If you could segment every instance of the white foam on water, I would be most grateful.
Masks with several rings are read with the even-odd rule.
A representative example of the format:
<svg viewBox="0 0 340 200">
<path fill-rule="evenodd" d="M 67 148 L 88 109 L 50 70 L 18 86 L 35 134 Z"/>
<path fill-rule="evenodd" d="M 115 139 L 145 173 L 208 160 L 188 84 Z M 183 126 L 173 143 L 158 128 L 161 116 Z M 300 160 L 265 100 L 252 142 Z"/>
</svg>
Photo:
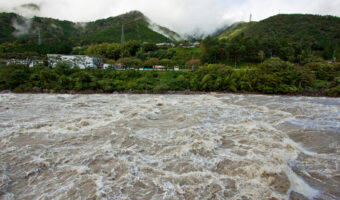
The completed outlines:
<svg viewBox="0 0 340 200">
<path fill-rule="evenodd" d="M 287 175 L 290 181 L 291 185 L 291 190 L 299 193 L 302 194 L 310 199 L 313 199 L 318 196 L 319 192 L 319 191 L 315 189 L 310 186 L 301 178 L 294 173 L 290 168 L 286 168 L 285 172 Z"/>
<path fill-rule="evenodd" d="M 324 98 L 286 97 L 258 95 L 208 94 L 198 95 L 73 95 L 60 95 L 0 94 L 0 106 L 9 108 L 0 111 L 0 127 L 6 127 L 0 131 L 0 162 L 9 166 L 5 175 L 14 179 L 9 182 L 1 198 L 12 195 L 16 198 L 39 198 L 62 199 L 68 198 L 131 199 L 183 199 L 187 198 L 202 199 L 214 198 L 219 199 L 268 199 L 272 197 L 288 200 L 290 191 L 295 191 L 309 198 L 332 196 L 330 191 L 305 180 L 294 172 L 287 163 L 296 160 L 306 165 L 299 165 L 301 170 L 320 171 L 331 179 L 338 165 L 330 165 L 340 159 L 339 152 L 328 156 L 309 151 L 310 147 L 289 138 L 287 134 L 292 128 L 283 124 L 297 122 L 297 129 L 302 131 L 306 128 L 321 130 L 339 124 L 338 113 L 340 109 L 334 99 Z M 5 174 L 1 171 L 6 167 L 0 165 L 0 174 Z M 297 119 L 307 121 L 301 124 Z M 28 176 L 28 180 L 19 177 Z"/>
</svg>

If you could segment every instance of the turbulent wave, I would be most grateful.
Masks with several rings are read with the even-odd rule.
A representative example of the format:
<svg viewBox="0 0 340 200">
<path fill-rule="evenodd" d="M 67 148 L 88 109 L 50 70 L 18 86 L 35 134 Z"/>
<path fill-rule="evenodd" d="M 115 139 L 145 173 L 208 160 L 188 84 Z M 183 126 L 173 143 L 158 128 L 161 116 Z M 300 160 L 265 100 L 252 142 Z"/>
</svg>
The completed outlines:
<svg viewBox="0 0 340 200">
<path fill-rule="evenodd" d="M 252 95 L 211 94 L 201 95 L 42 95 L 33 94 L 0 94 L 0 197 L 6 199 L 155 199 L 286 199 L 294 197 L 314 199 L 339 199 L 340 173 L 339 169 L 340 153 L 340 103 L 338 99 L 326 98 L 291 97 Z"/>
</svg>

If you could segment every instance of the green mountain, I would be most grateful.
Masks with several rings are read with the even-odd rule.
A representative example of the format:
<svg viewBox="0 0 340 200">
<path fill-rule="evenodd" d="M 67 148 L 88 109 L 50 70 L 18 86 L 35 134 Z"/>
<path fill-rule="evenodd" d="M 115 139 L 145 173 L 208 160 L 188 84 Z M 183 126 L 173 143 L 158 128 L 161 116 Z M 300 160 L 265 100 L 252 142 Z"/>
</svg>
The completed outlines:
<svg viewBox="0 0 340 200">
<path fill-rule="evenodd" d="M 281 14 L 266 19 L 259 22 L 246 23 L 246 22 L 237 23 L 227 28 L 223 33 L 218 36 L 218 38 L 227 40 L 235 38 L 236 36 L 243 35 L 247 37 L 262 39 L 275 40 L 284 39 L 290 42 L 297 42 L 302 44 L 311 46 L 311 45 L 323 47 L 334 44 L 340 44 L 340 18 L 332 16 L 307 15 L 301 14 Z"/>
<path fill-rule="evenodd" d="M 152 43 L 163 42 L 168 42 L 181 37 L 178 34 L 168 29 L 151 23 L 149 19 L 142 14 L 141 12 L 137 11 L 133 11 L 116 17 L 111 17 L 106 19 L 98 20 L 93 22 L 87 23 L 84 29 L 84 33 L 82 36 L 82 43 L 105 42 L 121 42 L 121 32 L 122 26 L 124 26 L 125 40 L 136 40 L 142 42 L 148 42 Z"/>
<path fill-rule="evenodd" d="M 0 32 L 0 42 L 10 42 L 27 43 L 32 41 L 36 42 L 38 39 L 39 32 L 44 43 L 54 43 L 64 41 L 75 41 L 76 37 L 81 37 L 81 27 L 75 23 L 68 21 L 64 21 L 50 18 L 36 17 L 31 18 L 33 19 L 28 19 L 14 13 L 0 13 L 0 24 L 1 30 L 5 30 Z"/>
<path fill-rule="evenodd" d="M 65 43 L 70 43 L 73 45 L 80 45 L 105 42 L 120 42 L 122 26 L 124 26 L 125 40 L 136 40 L 142 42 L 154 43 L 171 41 L 181 37 L 178 34 L 168 29 L 151 23 L 149 19 L 140 12 L 136 11 L 133 11 L 128 13 L 118 16 L 86 23 L 76 23 L 69 21 L 40 17 L 35 17 L 31 19 L 27 19 L 15 13 L 0 13 L 0 43 L 8 42 L 31 43 L 29 42 L 37 43 L 39 32 L 41 37 L 42 43 L 49 44 L 64 42 Z"/>
</svg>

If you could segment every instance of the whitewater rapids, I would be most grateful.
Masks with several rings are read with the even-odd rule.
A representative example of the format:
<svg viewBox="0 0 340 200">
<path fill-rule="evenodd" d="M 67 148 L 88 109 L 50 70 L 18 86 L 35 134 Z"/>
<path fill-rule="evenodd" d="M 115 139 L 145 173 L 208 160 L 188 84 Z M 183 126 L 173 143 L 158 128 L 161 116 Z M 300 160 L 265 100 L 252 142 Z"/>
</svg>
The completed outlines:
<svg viewBox="0 0 340 200">
<path fill-rule="evenodd" d="M 213 93 L 197 95 L 145 95 L 123 94 L 100 95 L 24 94 L 0 94 L 0 199 L 242 199 L 340 199 L 340 98 L 283 97 L 279 96 L 219 94 Z"/>
</svg>

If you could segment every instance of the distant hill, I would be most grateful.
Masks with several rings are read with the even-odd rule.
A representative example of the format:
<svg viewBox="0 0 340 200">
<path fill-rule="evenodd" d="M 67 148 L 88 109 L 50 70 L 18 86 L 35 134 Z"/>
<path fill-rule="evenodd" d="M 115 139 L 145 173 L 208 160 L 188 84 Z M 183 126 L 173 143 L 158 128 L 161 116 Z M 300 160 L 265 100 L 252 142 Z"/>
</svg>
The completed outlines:
<svg viewBox="0 0 340 200">
<path fill-rule="evenodd" d="M 125 40 L 136 40 L 142 42 L 148 42 L 153 43 L 171 41 L 181 38 L 178 34 L 164 27 L 159 26 L 150 22 L 151 21 L 140 12 L 134 11 L 128 13 L 118 16 L 86 23 L 76 23 L 69 21 L 40 17 L 35 17 L 31 19 L 27 19 L 15 13 L 0 13 L 0 43 L 7 42 L 12 42 L 16 41 L 20 43 L 26 42 L 37 42 L 39 31 L 43 43 L 70 42 L 75 45 L 79 45 L 106 42 L 121 42 L 121 27 L 124 26 Z"/>
<path fill-rule="evenodd" d="M 320 47 L 332 44 L 340 44 L 340 18 L 332 16 L 306 15 L 302 14 L 281 14 L 266 19 L 259 22 L 253 22 L 249 23 L 243 22 L 237 23 L 229 27 L 217 37 L 221 39 L 232 39 L 241 34 L 248 37 L 273 40 L 277 40 L 283 38 L 291 42 L 298 42 L 302 44 L 320 46 Z"/>
</svg>

